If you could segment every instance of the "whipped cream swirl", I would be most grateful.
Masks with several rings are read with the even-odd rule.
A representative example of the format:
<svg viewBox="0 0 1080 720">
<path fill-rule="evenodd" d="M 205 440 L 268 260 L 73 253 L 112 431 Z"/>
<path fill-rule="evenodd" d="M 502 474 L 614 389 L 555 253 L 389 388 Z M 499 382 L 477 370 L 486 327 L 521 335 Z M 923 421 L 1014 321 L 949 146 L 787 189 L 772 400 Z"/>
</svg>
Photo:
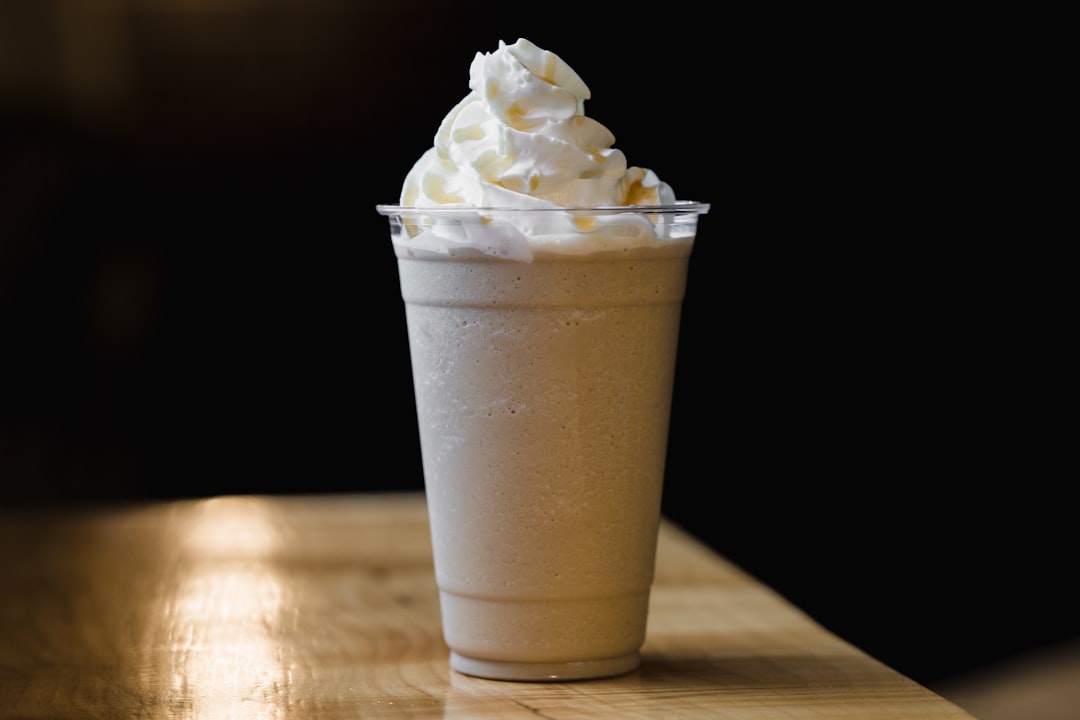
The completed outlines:
<svg viewBox="0 0 1080 720">
<path fill-rule="evenodd" d="M 398 252 L 431 252 L 443 254 L 469 250 L 503 258 L 530 261 L 538 251 L 581 254 L 693 241 L 697 214 L 707 211 L 708 205 L 677 202 L 672 188 L 649 169 L 629 165 L 623 152 L 613 147 L 615 137 L 606 127 L 584 114 L 584 103 L 592 94 L 579 76 L 563 59 L 523 38 L 511 45 L 501 42 L 495 53 L 477 53 L 470 67 L 470 92 L 444 117 L 431 147 L 418 159 L 405 179 L 398 207 L 380 206 L 380 212 L 403 217 L 393 236 Z M 658 205 L 667 209 L 645 212 L 637 209 Z"/>
<path fill-rule="evenodd" d="M 478 207 L 610 206 L 671 204 L 676 199 L 672 190 L 649 169 L 628 166 L 624 153 L 613 147 L 615 137 L 604 125 L 584 115 L 584 102 L 592 96 L 587 86 L 573 69 L 558 56 L 522 38 L 510 46 L 500 40 L 499 49 L 492 53 L 477 53 L 470 67 L 470 92 L 446 115 L 435 137 L 434 146 L 425 152 L 408 174 L 401 195 L 401 205 L 420 207 L 459 205 Z"/>
</svg>

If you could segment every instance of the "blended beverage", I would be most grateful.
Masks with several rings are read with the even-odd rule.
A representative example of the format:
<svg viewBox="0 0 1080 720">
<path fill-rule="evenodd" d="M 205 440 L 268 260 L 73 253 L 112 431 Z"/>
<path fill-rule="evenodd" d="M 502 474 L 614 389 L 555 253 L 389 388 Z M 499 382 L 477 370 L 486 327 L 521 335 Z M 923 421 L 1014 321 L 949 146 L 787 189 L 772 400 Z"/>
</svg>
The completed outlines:
<svg viewBox="0 0 1080 720">
<path fill-rule="evenodd" d="M 450 261 L 398 258 L 406 309 L 437 579 L 440 590 L 445 634 L 455 668 L 483 675 L 492 663 L 523 663 L 515 672 L 559 676 L 559 668 L 543 665 L 587 661 L 604 674 L 636 668 L 644 633 L 658 527 L 676 346 L 689 244 L 657 256 L 645 253 L 582 259 L 553 257 L 526 263 L 483 259 Z"/>
<path fill-rule="evenodd" d="M 651 171 L 628 167 L 603 127 L 579 114 L 588 90 L 558 57 L 523 40 L 473 60 L 471 93 L 445 120 L 433 147 L 407 177 L 400 206 L 377 206 L 389 218 L 406 314 L 437 584 L 451 667 L 466 674 L 509 680 L 563 680 L 621 674 L 639 667 L 654 568 L 681 308 L 697 221 L 708 205 L 678 201 Z M 539 160 L 557 141 L 578 149 L 594 172 L 565 168 L 567 147 L 546 165 Z M 555 186 L 576 191 L 580 202 L 555 201 L 541 192 Z M 537 108 L 562 109 L 545 120 Z M 552 184 L 551 174 L 570 175 Z"/>
</svg>

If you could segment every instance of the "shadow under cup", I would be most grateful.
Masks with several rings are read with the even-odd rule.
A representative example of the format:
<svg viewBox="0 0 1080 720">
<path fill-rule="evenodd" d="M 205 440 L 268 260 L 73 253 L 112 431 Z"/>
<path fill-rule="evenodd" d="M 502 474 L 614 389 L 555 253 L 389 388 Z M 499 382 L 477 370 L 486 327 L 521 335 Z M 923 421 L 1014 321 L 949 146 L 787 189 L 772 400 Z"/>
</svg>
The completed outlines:
<svg viewBox="0 0 1080 720">
<path fill-rule="evenodd" d="M 622 674 L 638 667 L 645 634 L 656 547 L 681 307 L 698 218 L 709 205 L 685 202 L 670 206 L 533 210 L 376 206 L 390 221 L 406 315 L 436 576 L 451 667 L 466 674 L 502 680 L 570 680 Z"/>
</svg>

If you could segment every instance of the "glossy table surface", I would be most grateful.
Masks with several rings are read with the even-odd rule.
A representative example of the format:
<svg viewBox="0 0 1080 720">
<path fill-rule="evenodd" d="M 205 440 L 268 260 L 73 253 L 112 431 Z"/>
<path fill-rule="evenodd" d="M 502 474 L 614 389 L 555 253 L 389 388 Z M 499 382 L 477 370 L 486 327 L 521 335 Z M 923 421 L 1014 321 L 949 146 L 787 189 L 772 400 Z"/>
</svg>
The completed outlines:
<svg viewBox="0 0 1080 720">
<path fill-rule="evenodd" d="M 819 718 L 971 718 L 966 712 L 831 634 L 787 601 L 669 522 L 662 526 L 642 668 L 621 678 L 565 683 L 510 683 L 470 678 L 450 671 L 442 638 L 424 501 L 420 494 L 316 496 L 243 496 L 115 506 L 0 512 L 0 718 L 228 718 L 233 719 L 342 718 L 625 718 Z"/>
</svg>

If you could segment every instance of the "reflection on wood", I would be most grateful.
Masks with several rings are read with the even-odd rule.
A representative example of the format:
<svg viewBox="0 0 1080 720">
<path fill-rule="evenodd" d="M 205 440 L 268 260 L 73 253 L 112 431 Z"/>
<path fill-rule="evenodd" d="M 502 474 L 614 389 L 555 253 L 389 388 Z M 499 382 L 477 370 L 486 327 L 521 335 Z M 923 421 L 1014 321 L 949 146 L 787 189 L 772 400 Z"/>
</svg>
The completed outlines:
<svg viewBox="0 0 1080 720">
<path fill-rule="evenodd" d="M 37 511 L 0 515 L 0 565 L 4 574 L 0 610 L 0 717 L 9 718 L 470 718 L 836 718 L 968 718 L 964 712 L 828 633 L 787 602 L 669 523 L 663 526 L 643 667 L 624 677 L 574 683 L 507 683 L 470 678 L 449 671 L 441 631 L 424 504 L 421 494 L 299 497 L 232 497 L 98 509 Z"/>
</svg>

